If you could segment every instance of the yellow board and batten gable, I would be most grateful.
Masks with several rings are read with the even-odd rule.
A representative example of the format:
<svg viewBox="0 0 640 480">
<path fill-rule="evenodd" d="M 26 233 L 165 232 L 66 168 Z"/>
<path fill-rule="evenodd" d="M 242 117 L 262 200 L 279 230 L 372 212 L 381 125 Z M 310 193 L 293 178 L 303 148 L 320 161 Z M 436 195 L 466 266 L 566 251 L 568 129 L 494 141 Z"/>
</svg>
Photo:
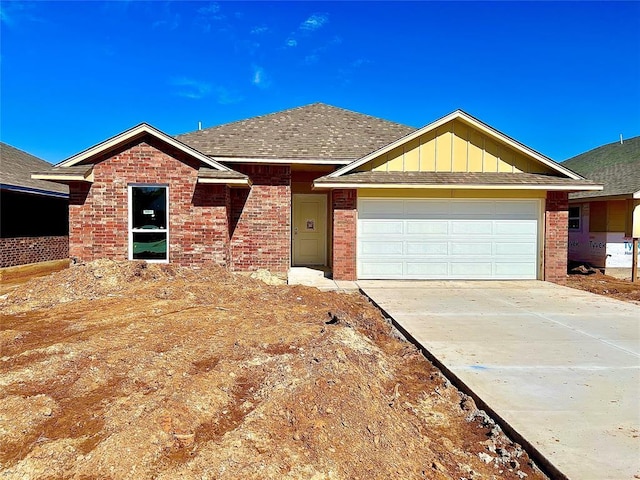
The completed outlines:
<svg viewBox="0 0 640 480">
<path fill-rule="evenodd" d="M 457 117 L 432 129 L 428 129 L 417 136 L 386 151 L 381 151 L 379 155 L 358 166 L 354 171 L 407 172 L 459 172 L 482 173 L 528 173 L 558 175 L 558 170 L 542 163 L 538 159 L 507 144 L 494 135 L 481 131 Z"/>
</svg>

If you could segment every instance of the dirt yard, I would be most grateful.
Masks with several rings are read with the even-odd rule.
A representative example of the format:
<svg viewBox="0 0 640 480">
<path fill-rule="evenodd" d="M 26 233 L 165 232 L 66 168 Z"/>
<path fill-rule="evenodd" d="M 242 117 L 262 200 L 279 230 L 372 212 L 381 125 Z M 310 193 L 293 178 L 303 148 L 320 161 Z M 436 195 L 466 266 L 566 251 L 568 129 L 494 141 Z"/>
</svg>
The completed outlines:
<svg viewBox="0 0 640 480">
<path fill-rule="evenodd" d="M 611 276 L 604 275 L 600 273 L 594 273 L 589 275 L 575 274 L 568 275 L 567 286 L 610 297 L 620 300 L 627 301 L 640 304 L 640 282 L 633 283 L 628 280 L 619 279 Z"/>
<path fill-rule="evenodd" d="M 0 478 L 223 479 L 415 479 L 536 479 L 545 478 L 530 462 L 526 453 L 504 436 L 499 427 L 447 381 L 413 346 L 396 338 L 380 313 L 358 294 L 323 293 L 307 287 L 276 287 L 214 267 L 194 271 L 167 265 L 97 261 L 29 281 L 0 297 Z"/>
</svg>

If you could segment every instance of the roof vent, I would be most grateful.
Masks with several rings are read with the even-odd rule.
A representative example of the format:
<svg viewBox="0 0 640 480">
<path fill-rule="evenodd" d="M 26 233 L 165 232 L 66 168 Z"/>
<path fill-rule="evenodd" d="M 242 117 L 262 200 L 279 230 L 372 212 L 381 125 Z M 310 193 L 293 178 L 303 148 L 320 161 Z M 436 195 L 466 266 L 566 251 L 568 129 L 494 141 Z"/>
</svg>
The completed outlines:
<svg viewBox="0 0 640 480">
<path fill-rule="evenodd" d="M 620 143 L 622 146 L 623 142 L 623 136 L 624 135 L 620 134 Z"/>
<path fill-rule="evenodd" d="M 202 130 L 202 123 L 200 120 L 198 123 L 198 129 L 199 131 Z"/>
</svg>

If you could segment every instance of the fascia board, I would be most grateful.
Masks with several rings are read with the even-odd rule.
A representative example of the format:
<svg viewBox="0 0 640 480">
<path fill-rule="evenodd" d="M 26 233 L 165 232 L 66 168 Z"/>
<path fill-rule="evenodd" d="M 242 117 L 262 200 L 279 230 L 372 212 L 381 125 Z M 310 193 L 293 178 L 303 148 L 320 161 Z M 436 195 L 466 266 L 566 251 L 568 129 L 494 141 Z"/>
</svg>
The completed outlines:
<svg viewBox="0 0 640 480">
<path fill-rule="evenodd" d="M 479 185 L 459 184 L 390 184 L 368 183 L 324 183 L 313 184 L 313 188 L 342 189 L 374 188 L 389 189 L 466 189 L 483 190 L 487 189 L 496 190 L 543 190 L 566 191 L 583 191 L 602 190 L 602 186 L 597 185 L 593 186 L 575 185 L 530 185 L 512 184 L 506 185 L 502 184 L 498 185 L 486 184 Z"/>
</svg>

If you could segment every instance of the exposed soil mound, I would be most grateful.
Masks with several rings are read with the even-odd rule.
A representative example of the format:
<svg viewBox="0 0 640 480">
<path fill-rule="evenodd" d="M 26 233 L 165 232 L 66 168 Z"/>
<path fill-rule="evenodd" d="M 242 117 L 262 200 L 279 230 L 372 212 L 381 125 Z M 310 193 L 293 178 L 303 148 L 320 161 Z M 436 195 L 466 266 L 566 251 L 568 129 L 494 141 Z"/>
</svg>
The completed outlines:
<svg viewBox="0 0 640 480">
<path fill-rule="evenodd" d="M 576 274 L 567 276 L 567 286 L 606 296 L 620 300 L 627 301 L 640 304 L 640 282 L 632 282 L 628 280 L 620 279 L 611 276 L 605 275 L 598 271 L 588 276 Z"/>
<path fill-rule="evenodd" d="M 433 479 L 543 478 L 519 446 L 508 440 L 494 423 L 476 408 L 472 400 L 461 394 L 411 345 L 394 337 L 380 313 L 358 294 L 323 293 L 313 288 L 273 286 L 211 266 L 200 270 L 142 263 L 98 261 L 30 281 L 0 298 L 0 475 L 3 479 L 36 478 L 188 479 L 192 478 Z"/>
</svg>

